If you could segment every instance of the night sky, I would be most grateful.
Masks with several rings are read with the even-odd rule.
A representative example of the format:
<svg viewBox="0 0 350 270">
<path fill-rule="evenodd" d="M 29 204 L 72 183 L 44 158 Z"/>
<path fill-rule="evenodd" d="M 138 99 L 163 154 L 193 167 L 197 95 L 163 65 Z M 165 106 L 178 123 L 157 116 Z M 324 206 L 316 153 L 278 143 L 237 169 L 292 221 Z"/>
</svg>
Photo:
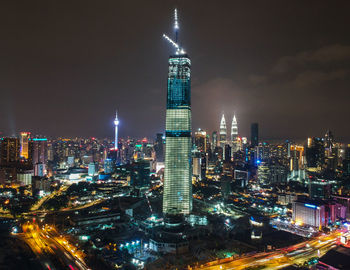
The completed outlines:
<svg viewBox="0 0 350 270">
<path fill-rule="evenodd" d="M 221 113 L 225 111 L 229 129 L 234 111 L 238 119 L 239 135 L 249 137 L 251 122 L 258 122 L 262 138 L 269 139 L 303 139 L 309 136 L 323 136 L 327 128 L 334 132 L 336 139 L 350 141 L 350 88 L 350 1 L 242 1 L 164 1 L 116 1 L 93 0 L 21 1 L 1 1 L 0 8 L 0 131 L 8 135 L 22 130 L 49 136 L 113 137 L 113 120 L 116 108 L 120 116 L 120 135 L 141 138 L 145 136 L 153 138 L 155 133 L 164 131 L 166 92 L 167 66 L 168 57 L 174 50 L 162 37 L 163 32 L 172 35 L 173 9 L 178 8 L 180 24 L 180 40 L 192 60 L 192 97 L 193 129 L 202 128 L 209 131 L 218 130 Z"/>
</svg>

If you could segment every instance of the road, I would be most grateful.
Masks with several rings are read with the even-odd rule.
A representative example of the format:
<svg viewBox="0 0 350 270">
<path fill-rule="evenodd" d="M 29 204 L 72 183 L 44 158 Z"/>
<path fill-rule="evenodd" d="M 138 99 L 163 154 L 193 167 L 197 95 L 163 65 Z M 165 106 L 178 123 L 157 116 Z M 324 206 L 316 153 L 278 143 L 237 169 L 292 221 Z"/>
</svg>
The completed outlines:
<svg viewBox="0 0 350 270">
<path fill-rule="evenodd" d="M 88 268 L 84 261 L 84 254 L 78 250 L 65 239 L 57 234 L 54 228 L 47 226 L 43 227 L 39 227 L 36 223 L 27 222 L 23 227 L 23 233 L 16 235 L 21 239 L 26 242 L 37 256 L 43 268 L 43 269 L 56 270 L 64 269 L 77 270 L 87 270 Z"/>
<path fill-rule="evenodd" d="M 35 212 L 36 211 L 40 209 L 40 208 L 44 203 L 45 202 L 57 195 L 60 195 L 68 189 L 70 185 L 62 185 L 57 191 L 53 191 L 50 195 L 42 197 L 37 203 L 32 206 L 31 211 Z"/>
<path fill-rule="evenodd" d="M 246 269 L 250 267 L 265 267 L 262 269 L 280 269 L 287 266 L 295 264 L 302 264 L 310 259 L 314 257 L 320 257 L 335 246 L 336 241 L 340 234 L 339 232 L 334 232 L 329 235 L 322 235 L 290 247 L 270 252 L 265 252 L 248 255 L 239 258 L 224 262 L 218 261 L 211 262 L 201 266 L 195 267 L 194 269 L 216 270 L 221 269 L 233 269 L 237 270 L 242 269 Z"/>
</svg>

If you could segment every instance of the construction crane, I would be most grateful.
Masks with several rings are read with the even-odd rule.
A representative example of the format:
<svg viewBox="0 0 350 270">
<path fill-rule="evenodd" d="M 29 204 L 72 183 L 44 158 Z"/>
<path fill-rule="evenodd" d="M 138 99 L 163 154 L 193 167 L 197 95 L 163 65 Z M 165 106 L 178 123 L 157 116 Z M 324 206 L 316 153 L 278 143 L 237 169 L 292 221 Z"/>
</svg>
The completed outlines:
<svg viewBox="0 0 350 270">
<path fill-rule="evenodd" d="M 174 12 L 174 25 L 175 41 L 173 41 L 170 37 L 165 34 L 163 34 L 163 36 L 169 43 L 175 47 L 176 51 L 175 53 L 178 54 L 185 54 L 185 50 L 183 48 L 182 49 L 178 43 L 178 33 L 179 27 L 178 18 L 177 9 L 175 9 Z"/>
</svg>

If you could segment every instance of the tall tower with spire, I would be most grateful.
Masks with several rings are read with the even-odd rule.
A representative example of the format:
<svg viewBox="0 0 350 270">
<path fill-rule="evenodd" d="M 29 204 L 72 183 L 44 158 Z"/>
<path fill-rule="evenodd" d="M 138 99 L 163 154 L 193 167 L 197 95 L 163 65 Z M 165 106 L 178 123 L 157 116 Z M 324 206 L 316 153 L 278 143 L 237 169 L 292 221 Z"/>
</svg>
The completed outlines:
<svg viewBox="0 0 350 270">
<path fill-rule="evenodd" d="M 236 152 L 240 149 L 239 144 L 238 131 L 238 127 L 237 120 L 235 114 L 234 115 L 232 120 L 231 131 L 232 149 L 232 153 Z"/>
<path fill-rule="evenodd" d="M 163 212 L 166 216 L 181 215 L 186 215 L 190 213 L 192 209 L 192 181 L 191 148 L 191 62 L 188 56 L 182 48 L 177 43 L 179 27 L 176 8 L 175 10 L 174 19 L 175 42 L 165 34 L 163 36 L 175 49 L 174 54 L 169 57 L 168 64 L 167 94 L 166 115 L 166 138 L 165 163 L 164 180 L 163 203 Z"/>
<path fill-rule="evenodd" d="M 116 114 L 114 122 L 115 128 L 115 141 L 114 150 L 118 150 L 118 131 L 119 121 L 117 112 L 116 110 Z"/>
<path fill-rule="evenodd" d="M 220 123 L 220 132 L 219 141 L 220 147 L 224 149 L 224 148 L 227 143 L 227 130 L 225 118 L 224 114 L 222 114 L 222 117 Z"/>
</svg>

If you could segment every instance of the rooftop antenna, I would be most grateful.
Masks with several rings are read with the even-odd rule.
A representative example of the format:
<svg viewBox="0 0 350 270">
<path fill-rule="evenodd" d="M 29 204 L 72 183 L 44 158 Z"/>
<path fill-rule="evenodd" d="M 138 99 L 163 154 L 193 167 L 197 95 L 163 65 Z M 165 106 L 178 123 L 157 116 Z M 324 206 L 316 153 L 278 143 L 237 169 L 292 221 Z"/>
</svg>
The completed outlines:
<svg viewBox="0 0 350 270">
<path fill-rule="evenodd" d="M 178 19 L 177 10 L 175 7 L 174 14 L 174 23 L 175 37 L 175 41 L 177 44 L 178 40 L 178 32 L 179 28 Z"/>
<path fill-rule="evenodd" d="M 177 9 L 175 9 L 174 12 L 174 25 L 175 37 L 175 41 L 174 41 L 165 34 L 163 34 L 163 36 L 169 43 L 175 47 L 176 51 L 175 53 L 178 54 L 185 54 L 185 53 L 184 49 L 179 46 L 178 41 L 178 31 L 179 27 L 178 20 Z"/>
</svg>

